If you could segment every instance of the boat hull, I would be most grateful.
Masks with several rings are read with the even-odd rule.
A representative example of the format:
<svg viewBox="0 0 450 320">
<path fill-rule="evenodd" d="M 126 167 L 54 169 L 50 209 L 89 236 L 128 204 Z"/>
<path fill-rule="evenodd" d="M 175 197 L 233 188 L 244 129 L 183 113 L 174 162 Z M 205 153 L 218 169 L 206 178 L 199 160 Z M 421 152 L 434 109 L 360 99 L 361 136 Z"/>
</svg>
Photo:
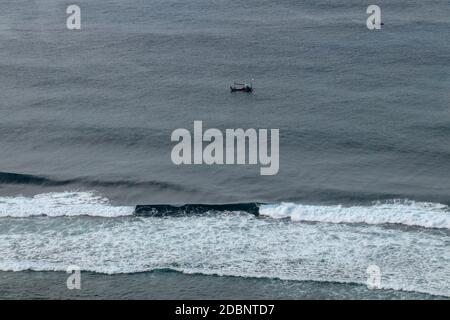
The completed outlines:
<svg viewBox="0 0 450 320">
<path fill-rule="evenodd" d="M 233 92 L 246 92 L 248 93 L 252 92 L 252 88 L 250 87 L 238 88 L 230 87 L 230 91 Z"/>
</svg>

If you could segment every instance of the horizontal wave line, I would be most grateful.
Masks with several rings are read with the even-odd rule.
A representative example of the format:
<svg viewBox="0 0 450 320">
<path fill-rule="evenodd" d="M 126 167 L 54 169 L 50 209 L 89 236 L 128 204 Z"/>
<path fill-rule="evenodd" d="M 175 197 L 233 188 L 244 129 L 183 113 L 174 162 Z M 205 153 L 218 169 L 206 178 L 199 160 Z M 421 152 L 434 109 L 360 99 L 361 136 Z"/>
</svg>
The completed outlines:
<svg viewBox="0 0 450 320">
<path fill-rule="evenodd" d="M 324 283 L 345 285 L 368 286 L 363 282 L 353 281 L 325 280 L 327 279 L 309 278 L 295 279 L 288 277 L 282 277 L 266 275 L 247 274 L 240 274 L 232 272 L 228 273 L 219 273 L 215 271 L 201 270 L 187 270 L 182 268 L 166 267 L 155 267 L 147 270 L 127 272 L 109 272 L 92 269 L 80 269 L 84 272 L 89 272 L 94 274 L 117 275 L 130 274 L 128 275 L 151 273 L 163 273 L 170 272 L 194 276 L 196 275 L 218 277 L 220 277 L 254 279 L 262 279 L 286 281 L 309 283 Z M 385 285 L 375 290 L 392 291 L 399 291 L 423 294 L 441 298 L 446 298 L 450 297 L 450 294 L 446 294 L 442 292 L 404 288 L 396 286 Z M 66 270 L 62 268 L 34 268 L 31 267 L 27 268 L 16 269 L 12 268 L 0 268 L 0 272 L 24 272 L 28 271 L 35 272 L 66 272 Z"/>
<path fill-rule="evenodd" d="M 443 204 L 427 202 L 418 202 L 404 199 L 374 202 L 369 205 L 353 205 L 349 206 L 337 205 L 311 205 L 284 202 L 271 204 L 252 202 L 246 203 L 212 204 L 186 204 L 176 205 L 168 204 L 115 206 L 111 204 L 110 200 L 99 195 L 94 191 L 70 191 L 38 194 L 32 197 L 0 197 L 0 217 L 65 216 L 93 216 L 108 217 L 135 216 L 152 217 L 179 216 L 231 212 L 243 212 L 257 216 L 274 219 L 289 219 L 294 222 L 307 222 L 378 225 L 393 224 L 418 227 L 450 230 L 450 210 L 448 206 Z"/>
<path fill-rule="evenodd" d="M 27 174 L 21 174 L 4 172 L 0 172 L 0 184 L 20 184 L 31 185 L 52 186 L 79 185 L 87 187 L 120 187 L 118 186 L 127 187 L 156 187 L 160 189 L 168 189 L 176 191 L 194 191 L 192 190 L 188 190 L 183 186 L 172 183 L 160 181 L 141 181 L 119 180 L 94 180 L 87 178 L 80 178 L 57 180 L 44 177 Z"/>
</svg>

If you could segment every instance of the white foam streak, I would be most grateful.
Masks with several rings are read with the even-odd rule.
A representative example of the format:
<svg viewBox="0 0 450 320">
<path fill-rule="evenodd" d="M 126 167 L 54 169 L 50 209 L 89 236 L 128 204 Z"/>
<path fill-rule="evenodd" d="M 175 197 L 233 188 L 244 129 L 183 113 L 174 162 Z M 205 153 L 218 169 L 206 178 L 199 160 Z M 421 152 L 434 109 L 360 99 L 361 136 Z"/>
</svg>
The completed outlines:
<svg viewBox="0 0 450 320">
<path fill-rule="evenodd" d="M 429 228 L 439 228 L 450 229 L 450 212 L 448 206 L 435 203 L 419 202 L 404 200 L 395 200 L 384 203 L 378 202 L 370 206 L 353 206 L 347 207 L 338 205 L 332 206 L 306 205 L 291 203 L 285 203 L 270 205 L 262 205 L 260 209 L 260 214 L 266 216 L 277 219 L 284 218 L 289 218 L 293 221 L 322 222 L 327 223 L 353 223 L 378 224 L 400 224 L 410 226 L 415 226 Z"/>
<path fill-rule="evenodd" d="M 382 287 L 450 296 L 449 210 L 445 205 L 407 201 L 394 201 L 366 206 L 316 206 L 287 203 L 261 206 L 260 213 L 273 218 L 263 218 L 235 212 L 219 212 L 211 214 L 162 218 L 152 217 L 132 217 L 121 219 L 79 219 L 63 217 L 81 215 L 115 217 L 132 215 L 134 208 L 113 206 L 107 199 L 90 192 L 45 193 L 31 198 L 19 197 L 0 197 L 0 270 L 8 271 L 33 270 L 65 270 L 70 265 L 78 265 L 81 269 L 110 274 L 140 272 L 169 268 L 187 273 L 195 273 L 273 278 L 301 281 L 306 280 L 365 284 L 367 279 L 366 268 L 375 263 L 382 270 Z M 422 228 L 385 228 L 386 223 L 420 226 Z M 315 221 L 327 223 L 293 223 L 278 218 L 286 218 L 298 221 Z M 57 217 L 51 219 L 36 217 L 43 215 Z M 18 219 L 9 217 L 34 217 L 29 219 Z"/>
<path fill-rule="evenodd" d="M 36 195 L 32 197 L 0 197 L 0 217 L 20 217 L 43 216 L 57 217 L 58 216 L 84 216 L 115 217 L 132 215 L 135 207 L 119 206 L 112 206 L 106 198 L 97 195 L 93 192 L 60 192 L 58 193 L 48 193 Z"/>
<path fill-rule="evenodd" d="M 365 284 L 367 279 L 366 268 L 374 263 L 382 269 L 382 287 L 450 296 L 450 257 L 448 249 L 449 235 L 446 229 L 410 229 L 388 228 L 378 225 L 322 223 L 315 224 L 295 223 L 278 219 L 259 218 L 249 214 L 223 213 L 162 218 L 152 217 L 132 217 L 121 219 L 75 219 L 64 217 L 50 219 L 37 217 L 30 219 L 0 218 L 0 270 L 56 270 L 65 271 L 68 266 L 76 265 L 83 269 L 108 274 L 142 272 L 160 269 L 173 269 L 188 273 L 196 272 L 206 274 L 231 275 L 245 277 L 259 277 L 301 281 L 306 280 L 356 283 Z"/>
</svg>

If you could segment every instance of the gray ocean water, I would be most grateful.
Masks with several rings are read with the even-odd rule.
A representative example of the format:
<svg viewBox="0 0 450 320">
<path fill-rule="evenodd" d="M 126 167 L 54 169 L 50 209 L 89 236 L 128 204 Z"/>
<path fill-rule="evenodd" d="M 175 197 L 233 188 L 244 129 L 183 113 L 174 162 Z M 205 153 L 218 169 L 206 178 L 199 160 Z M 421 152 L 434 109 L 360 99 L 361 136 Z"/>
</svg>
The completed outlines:
<svg viewBox="0 0 450 320">
<path fill-rule="evenodd" d="M 173 284 L 173 274 L 156 271 L 171 270 L 194 275 L 193 282 L 217 284 L 217 274 L 232 287 L 236 276 L 251 281 L 278 281 L 271 297 L 402 298 L 401 292 L 409 292 L 413 298 L 450 296 L 450 110 L 450 9 L 448 1 L 376 1 L 382 11 L 383 29 L 371 32 L 366 26 L 368 1 L 342 1 L 249 0 L 238 4 L 223 0 L 133 0 L 75 1 L 81 8 L 81 31 L 66 30 L 66 2 L 55 0 L 1 0 L 0 7 L 0 265 L 3 283 L 30 282 L 29 271 L 65 271 L 68 265 L 78 265 L 100 281 L 110 281 L 103 274 L 117 275 L 155 274 Z M 171 132 L 179 127 L 193 130 L 193 120 L 202 120 L 205 128 L 280 128 L 280 170 L 276 176 L 260 176 L 258 166 L 238 166 L 174 165 L 171 160 Z M 153 207 L 143 215 L 136 215 L 136 205 L 206 203 L 240 204 L 221 210 L 167 208 L 165 216 L 155 216 Z M 364 289 L 371 264 L 380 267 L 382 293 L 352 289 L 353 285 Z M 230 82 L 254 79 L 252 94 L 230 94 Z M 36 297 L 30 290 L 4 291 L 1 297 Z M 123 295 L 131 298 L 138 289 L 119 280 Z M 259 203 L 259 217 L 247 211 L 245 203 Z M 327 289 L 329 296 L 317 292 Z"/>
</svg>

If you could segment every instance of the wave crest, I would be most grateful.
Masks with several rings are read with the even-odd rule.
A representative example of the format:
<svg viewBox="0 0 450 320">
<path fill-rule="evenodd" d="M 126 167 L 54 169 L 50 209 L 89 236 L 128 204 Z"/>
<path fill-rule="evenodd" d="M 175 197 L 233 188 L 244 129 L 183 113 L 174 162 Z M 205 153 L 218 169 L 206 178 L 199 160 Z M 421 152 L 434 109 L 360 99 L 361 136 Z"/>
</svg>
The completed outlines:
<svg viewBox="0 0 450 320">
<path fill-rule="evenodd" d="M 415 226 L 429 228 L 441 228 L 450 229 L 450 211 L 448 206 L 443 204 L 426 202 L 417 202 L 409 200 L 393 200 L 384 202 L 375 202 L 369 206 L 348 206 L 336 205 L 332 206 L 306 205 L 291 203 L 286 203 L 265 205 L 261 205 L 259 212 L 262 216 L 266 216 L 277 219 L 284 218 L 289 218 L 293 221 L 320 222 L 331 223 L 354 223 L 377 224 L 400 224 L 410 226 Z"/>
<path fill-rule="evenodd" d="M 120 206 L 115 206 L 111 205 L 109 200 L 92 192 L 55 192 L 51 193 L 39 194 L 32 197 L 0 197 L 0 217 L 21 217 L 44 216 L 56 217 L 59 216 L 84 216 L 115 217 L 132 215 L 134 211 L 134 207 Z"/>
<path fill-rule="evenodd" d="M 17 196 L 13 197 L 0 197 L 0 217 L 67 216 L 85 216 L 116 217 L 137 215 L 146 217 L 179 216 L 227 212 L 243 212 L 257 216 L 261 215 L 275 219 L 287 218 L 293 221 L 304 222 L 363 224 L 379 225 L 392 224 L 429 228 L 450 229 L 450 208 L 446 205 L 437 203 L 403 200 L 379 201 L 367 206 L 319 205 L 309 205 L 285 202 L 274 204 L 246 203 L 224 204 L 187 204 L 178 206 L 166 204 L 155 205 L 115 206 L 106 198 L 92 191 L 66 191 L 40 194 L 30 197 Z"/>
</svg>

